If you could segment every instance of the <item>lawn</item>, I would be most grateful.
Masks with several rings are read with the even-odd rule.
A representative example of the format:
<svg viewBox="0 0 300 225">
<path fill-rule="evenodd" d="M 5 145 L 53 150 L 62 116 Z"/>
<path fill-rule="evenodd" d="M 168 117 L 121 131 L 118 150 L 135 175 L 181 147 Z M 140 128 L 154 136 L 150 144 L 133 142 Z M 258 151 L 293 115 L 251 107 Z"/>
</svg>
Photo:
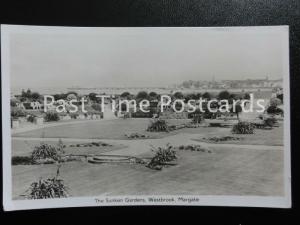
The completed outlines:
<svg viewBox="0 0 300 225">
<path fill-rule="evenodd" d="M 32 137 L 59 138 L 75 138 L 86 139 L 84 138 L 93 139 L 114 139 L 125 140 L 128 138 L 124 134 L 138 133 L 147 135 L 151 138 L 160 138 L 172 135 L 185 130 L 195 130 L 193 132 L 201 133 L 203 132 L 207 132 L 211 129 L 203 128 L 191 128 L 174 131 L 168 133 L 166 132 L 147 132 L 146 130 L 149 124 L 149 119 L 139 119 L 136 118 L 132 119 L 127 119 L 105 120 L 94 121 L 92 124 L 89 120 L 87 123 L 69 124 L 62 124 L 56 127 L 50 127 L 14 134 L 11 136 L 18 137 Z M 168 120 L 169 125 L 186 123 L 191 120 Z M 212 130 L 216 130 L 213 127 Z"/>
<path fill-rule="evenodd" d="M 151 195 L 159 194 L 178 195 L 182 194 L 193 195 L 243 195 L 266 196 L 283 196 L 283 150 L 246 149 L 232 148 L 220 146 L 211 148 L 212 153 L 202 152 L 179 151 L 178 165 L 165 168 L 161 171 L 152 170 L 140 164 L 90 164 L 86 162 L 68 162 L 63 164 L 61 168 L 61 175 L 70 189 L 70 193 L 73 197 L 84 196 L 111 195 Z M 53 176 L 56 171 L 56 165 L 35 165 L 25 166 L 21 165 L 12 167 L 13 176 L 13 199 L 21 199 L 20 195 L 24 193 L 31 183 L 41 177 Z"/>
<path fill-rule="evenodd" d="M 279 146 L 283 146 L 283 126 L 279 126 L 281 127 L 274 127 L 273 129 L 269 130 L 259 129 L 255 129 L 255 133 L 253 134 L 232 134 L 231 132 L 231 128 L 220 128 L 217 130 L 207 133 L 202 133 L 202 134 L 198 136 L 200 137 L 192 140 L 194 140 L 207 142 L 207 139 L 211 137 L 215 137 L 230 136 L 240 138 L 240 140 L 233 140 L 222 142 L 217 142 L 221 144 L 223 143 L 234 144 L 262 145 Z"/>
<path fill-rule="evenodd" d="M 69 141 L 67 142 L 63 142 L 66 146 L 64 150 L 66 154 L 98 154 L 109 151 L 121 149 L 126 147 L 125 145 L 119 144 L 108 145 L 107 143 L 103 142 L 105 146 L 99 145 L 101 146 L 81 147 L 75 147 L 77 146 L 72 147 L 69 145 L 73 145 L 87 143 L 91 143 L 87 141 L 84 142 L 80 141 Z M 41 145 L 41 141 L 33 140 L 12 140 L 12 156 L 29 156 L 33 150 L 35 146 Z M 55 146 L 58 144 L 58 140 L 56 141 L 43 141 L 43 143 L 51 144 L 51 145 Z"/>
</svg>

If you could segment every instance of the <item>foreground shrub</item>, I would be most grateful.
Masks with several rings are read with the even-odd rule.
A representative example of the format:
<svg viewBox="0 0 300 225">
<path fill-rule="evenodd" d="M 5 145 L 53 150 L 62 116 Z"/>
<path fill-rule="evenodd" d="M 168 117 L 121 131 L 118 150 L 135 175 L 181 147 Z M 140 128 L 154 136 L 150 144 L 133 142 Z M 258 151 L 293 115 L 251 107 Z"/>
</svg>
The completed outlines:
<svg viewBox="0 0 300 225">
<path fill-rule="evenodd" d="M 152 119 L 154 120 L 150 121 L 150 125 L 148 126 L 147 131 L 154 132 L 167 132 L 169 131 L 167 123 L 165 120 L 161 119 L 157 118 L 159 119 Z"/>
<path fill-rule="evenodd" d="M 254 125 L 252 123 L 248 122 L 240 122 L 242 121 L 239 122 L 233 126 L 232 131 L 232 133 L 237 134 L 253 134 L 254 132 Z"/>
<path fill-rule="evenodd" d="M 167 143 L 166 147 L 162 147 L 154 148 L 153 146 L 151 150 L 155 152 L 155 155 L 150 161 L 146 166 L 152 169 L 161 170 L 163 166 L 167 164 L 169 162 L 173 161 L 177 159 L 176 152 L 174 149 L 174 147 L 168 144 Z"/>
<path fill-rule="evenodd" d="M 69 196 L 68 191 L 68 189 L 64 183 L 63 179 L 59 179 L 59 167 L 58 167 L 56 176 L 52 178 L 43 179 L 39 179 L 37 182 L 33 182 L 30 186 L 25 197 L 29 199 L 39 199 L 58 198 L 62 198 L 67 197 Z"/>
<path fill-rule="evenodd" d="M 60 117 L 59 119 L 59 116 L 57 112 L 48 112 L 46 113 L 44 118 L 46 122 L 55 121 L 59 121 Z"/>
</svg>

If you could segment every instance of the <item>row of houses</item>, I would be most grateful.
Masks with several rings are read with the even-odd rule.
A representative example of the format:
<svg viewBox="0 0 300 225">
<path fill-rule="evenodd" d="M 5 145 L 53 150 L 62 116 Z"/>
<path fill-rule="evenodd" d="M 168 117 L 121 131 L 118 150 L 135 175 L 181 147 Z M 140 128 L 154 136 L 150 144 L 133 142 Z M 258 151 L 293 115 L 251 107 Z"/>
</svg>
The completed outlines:
<svg viewBox="0 0 300 225">
<path fill-rule="evenodd" d="M 282 87 L 283 83 L 283 79 L 276 79 L 272 80 L 267 77 L 264 79 L 252 79 L 230 80 L 224 80 L 216 81 L 214 78 L 210 81 L 191 81 L 193 80 L 183 82 L 182 84 L 176 86 L 177 88 L 190 89 L 192 88 L 197 89 L 238 89 L 259 88 L 271 88 Z"/>
</svg>

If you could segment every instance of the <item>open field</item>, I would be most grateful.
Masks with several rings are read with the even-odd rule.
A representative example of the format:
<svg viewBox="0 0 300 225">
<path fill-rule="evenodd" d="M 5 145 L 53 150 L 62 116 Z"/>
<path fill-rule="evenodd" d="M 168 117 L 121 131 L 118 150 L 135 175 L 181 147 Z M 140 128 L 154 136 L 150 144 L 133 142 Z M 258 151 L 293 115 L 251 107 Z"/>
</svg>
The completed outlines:
<svg viewBox="0 0 300 225">
<path fill-rule="evenodd" d="M 278 196 L 283 195 L 283 151 L 279 150 L 266 150 L 262 149 L 258 150 L 249 149 L 227 148 L 221 146 L 212 148 L 212 153 L 201 152 L 179 151 L 178 165 L 165 168 L 161 171 L 151 170 L 143 165 L 125 164 L 90 164 L 86 162 L 72 162 L 64 163 L 61 169 L 61 175 L 70 189 L 70 195 L 75 196 L 121 195 L 185 194 L 214 195 L 237 195 Z M 21 198 L 20 195 L 24 193 L 31 183 L 41 177 L 53 176 L 56 171 L 56 165 L 33 165 L 29 166 L 13 166 L 13 195 L 15 199 Z"/>
</svg>

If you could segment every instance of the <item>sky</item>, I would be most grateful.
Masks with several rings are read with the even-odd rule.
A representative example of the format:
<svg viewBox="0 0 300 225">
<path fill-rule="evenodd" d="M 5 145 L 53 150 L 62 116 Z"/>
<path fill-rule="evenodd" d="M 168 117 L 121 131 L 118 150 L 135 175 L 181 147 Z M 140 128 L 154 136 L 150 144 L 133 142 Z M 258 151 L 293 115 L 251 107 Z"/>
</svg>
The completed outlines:
<svg viewBox="0 0 300 225">
<path fill-rule="evenodd" d="M 269 77 L 269 79 L 275 79 L 282 78 L 284 70 L 282 56 L 284 51 L 282 30 L 251 29 L 247 30 L 235 29 L 205 29 L 173 28 L 168 29 L 156 28 L 134 28 L 130 29 L 106 28 L 88 28 L 84 29 L 76 28 L 25 29 L 10 33 L 10 71 L 12 87 L 70 87 L 74 86 L 87 87 L 136 87 L 140 86 L 159 87 L 182 83 L 186 80 L 211 80 L 238 79 L 252 79 Z"/>
</svg>

